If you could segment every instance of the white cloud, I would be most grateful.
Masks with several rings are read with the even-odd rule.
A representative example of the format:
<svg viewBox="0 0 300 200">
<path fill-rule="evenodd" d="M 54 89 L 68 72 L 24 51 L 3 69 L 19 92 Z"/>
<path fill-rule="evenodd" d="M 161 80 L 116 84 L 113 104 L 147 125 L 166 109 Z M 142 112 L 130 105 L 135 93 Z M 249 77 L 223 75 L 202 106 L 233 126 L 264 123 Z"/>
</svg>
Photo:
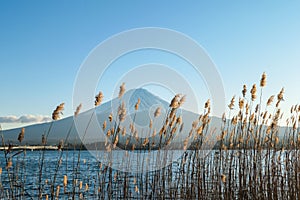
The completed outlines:
<svg viewBox="0 0 300 200">
<path fill-rule="evenodd" d="M 51 118 L 49 116 L 37 115 L 24 115 L 17 117 L 19 116 L 10 115 L 12 116 L 5 116 L 1 117 L 0 115 L 0 123 L 34 123 L 47 122 L 51 121 Z"/>
</svg>

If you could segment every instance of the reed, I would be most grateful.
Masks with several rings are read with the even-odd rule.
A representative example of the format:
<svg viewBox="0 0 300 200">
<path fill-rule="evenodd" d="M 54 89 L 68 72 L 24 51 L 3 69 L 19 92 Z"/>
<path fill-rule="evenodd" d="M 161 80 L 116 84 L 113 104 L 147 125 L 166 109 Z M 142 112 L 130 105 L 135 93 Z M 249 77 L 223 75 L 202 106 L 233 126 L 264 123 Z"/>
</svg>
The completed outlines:
<svg viewBox="0 0 300 200">
<path fill-rule="evenodd" d="M 32 193 L 27 187 L 29 183 L 25 175 L 30 162 L 26 162 L 26 152 L 14 150 L 12 144 L 6 143 L 2 134 L 3 158 L 4 163 L 0 164 L 0 199 L 33 199 L 37 198 L 50 199 L 264 199 L 300 199 L 300 183 L 299 178 L 300 162 L 299 157 L 300 133 L 300 105 L 291 106 L 290 115 L 287 119 L 283 119 L 283 112 L 280 106 L 284 99 L 284 87 L 277 95 L 273 95 L 263 102 L 265 89 L 267 88 L 267 76 L 264 72 L 258 84 L 253 84 L 249 92 L 245 84 L 240 95 L 232 97 L 220 122 L 220 130 L 212 126 L 211 101 L 207 100 L 204 105 L 204 109 L 197 119 L 184 126 L 191 126 L 187 137 L 176 147 L 187 151 L 177 161 L 167 164 L 172 157 L 172 149 L 167 149 L 173 140 L 182 133 L 184 120 L 179 111 L 186 99 L 185 95 L 178 94 L 171 100 L 167 111 L 163 117 L 160 106 L 154 111 L 147 127 L 140 131 L 135 126 L 135 122 L 142 100 L 138 99 L 134 106 L 133 122 L 128 125 L 124 124 L 128 110 L 122 98 L 126 90 L 124 82 L 120 87 L 119 96 L 119 106 L 117 112 L 109 114 L 101 127 L 107 138 L 105 154 L 103 158 L 111 159 L 114 152 L 118 147 L 122 148 L 121 141 L 127 141 L 124 148 L 127 152 L 119 161 L 122 166 L 130 166 L 134 161 L 138 164 L 140 173 L 124 172 L 113 169 L 110 161 L 106 164 L 93 160 L 81 160 L 82 151 L 63 157 L 64 146 L 74 125 L 72 124 L 65 139 L 58 144 L 57 161 L 52 172 L 45 170 L 46 160 L 45 148 L 42 151 L 37 172 L 38 176 L 35 187 L 37 193 Z M 53 121 L 59 120 L 64 104 L 60 104 L 52 113 Z M 94 106 L 100 106 L 104 96 L 100 91 L 95 98 Z M 52 121 L 48 130 L 44 135 L 42 144 L 46 146 L 48 137 L 51 133 Z M 17 139 L 21 145 L 25 135 L 25 130 L 21 129 Z M 217 130 L 217 144 L 210 144 L 209 140 Z M 203 156 L 205 148 L 209 148 L 214 145 L 214 149 L 207 156 Z M 146 153 L 157 152 L 155 159 L 146 157 Z M 285 120 L 287 127 L 282 135 L 280 126 Z M 165 166 L 158 170 L 151 170 L 153 162 L 159 166 Z M 62 169 L 61 164 L 73 165 L 73 169 L 69 172 L 68 167 Z M 74 113 L 75 117 L 79 116 L 81 105 L 79 105 Z M 140 138 L 141 131 L 148 134 L 148 138 Z M 158 130 L 155 125 L 159 119 L 163 119 Z M 144 156 L 140 157 L 128 153 L 137 153 Z M 261 91 L 256 91 L 258 85 Z M 45 175 L 51 178 L 45 180 Z M 256 102 L 258 94 L 260 98 Z"/>
</svg>

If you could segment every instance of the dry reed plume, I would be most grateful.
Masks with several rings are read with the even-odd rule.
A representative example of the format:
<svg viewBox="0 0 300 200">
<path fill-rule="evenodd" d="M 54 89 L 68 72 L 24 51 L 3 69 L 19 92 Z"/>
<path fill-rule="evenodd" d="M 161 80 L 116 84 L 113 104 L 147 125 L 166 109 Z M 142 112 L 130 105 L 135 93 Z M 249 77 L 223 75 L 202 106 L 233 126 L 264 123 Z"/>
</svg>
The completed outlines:
<svg viewBox="0 0 300 200">
<path fill-rule="evenodd" d="M 62 112 L 64 109 L 64 103 L 61 103 L 61 104 L 57 106 L 55 110 L 54 110 L 52 114 L 52 118 L 53 120 L 57 120 L 60 119 L 60 115 L 64 114 Z"/>
<path fill-rule="evenodd" d="M 96 97 L 95 95 L 95 101 L 94 105 L 97 106 L 99 106 L 102 102 L 104 97 L 102 92 L 100 91 Z"/>
<path fill-rule="evenodd" d="M 111 168 L 111 163 L 106 164 L 101 162 L 83 159 L 79 156 L 84 152 L 79 151 L 77 159 L 67 161 L 68 156 L 64 157 L 61 156 L 64 149 L 63 144 L 67 144 L 68 138 L 61 140 L 60 150 L 54 175 L 39 167 L 40 179 L 38 190 L 38 199 L 91 199 L 235 199 L 260 199 L 264 200 L 279 199 L 300 199 L 300 181 L 298 173 L 300 168 L 300 132 L 300 105 L 293 105 L 289 111 L 290 115 L 287 119 L 283 119 L 283 111 L 280 106 L 284 99 L 284 87 L 275 95 L 271 96 L 263 102 L 263 93 L 267 85 L 267 76 L 264 72 L 259 80 L 260 92 L 254 83 L 249 93 L 245 84 L 239 97 L 234 95 L 230 100 L 227 110 L 219 121 L 220 125 L 219 129 L 214 128 L 215 120 L 210 114 L 212 106 L 210 100 L 205 101 L 204 110 L 195 120 L 186 125 L 190 129 L 177 147 L 187 151 L 175 162 L 171 163 L 160 170 L 149 171 L 153 163 L 166 164 L 167 160 L 157 158 L 141 166 L 140 173 L 122 172 Z M 124 148 L 128 151 L 143 154 L 156 151 L 163 154 L 161 150 L 171 144 L 176 137 L 186 131 L 183 127 L 185 119 L 178 111 L 185 101 L 186 96 L 178 94 L 171 100 L 162 122 L 158 123 L 163 112 L 161 107 L 157 107 L 145 128 L 140 131 L 135 124 L 136 114 L 140 108 L 142 99 L 138 98 L 135 104 L 132 122 L 128 125 L 124 123 L 128 110 L 122 98 L 125 92 L 125 83 L 120 86 L 118 98 L 120 103 L 116 113 L 111 113 L 106 116 L 101 128 L 106 135 L 105 155 L 111 155 L 117 147 Z M 30 197 L 25 188 L 27 181 L 22 175 L 28 170 L 20 167 L 21 153 L 15 153 L 11 144 L 5 145 L 4 140 L 2 145 L 8 148 L 4 152 L 4 164 L 0 168 L 0 199 L 24 199 Z M 217 131 L 217 144 L 211 144 L 214 149 L 206 156 L 202 156 L 203 149 L 209 145 L 210 137 Z M 127 153 L 119 160 L 120 164 L 127 166 L 137 161 Z M 54 111 L 52 115 L 53 120 L 58 120 L 65 104 L 60 104 Z M 94 103 L 98 107 L 102 102 L 103 94 L 99 92 Z M 25 130 L 21 129 L 18 138 L 20 144 L 24 138 Z M 42 145 L 45 145 L 53 123 L 52 122 L 44 140 Z M 149 137 L 139 138 L 141 132 L 146 132 Z M 80 104 L 73 115 L 78 116 L 81 106 Z M 284 120 L 289 127 L 280 127 Z M 261 96 L 256 104 L 257 95 Z M 40 160 L 40 166 L 46 161 Z M 49 180 L 45 180 L 44 175 L 48 176 Z M 60 193 L 60 186 L 65 189 Z M 26 138 L 30 135 L 26 132 Z M 131 158 L 126 161 L 127 156 Z M 156 126 L 162 124 L 160 128 Z"/>
<path fill-rule="evenodd" d="M 25 128 L 22 128 L 20 134 L 19 132 L 18 141 L 21 143 L 23 141 L 25 133 Z"/>
</svg>

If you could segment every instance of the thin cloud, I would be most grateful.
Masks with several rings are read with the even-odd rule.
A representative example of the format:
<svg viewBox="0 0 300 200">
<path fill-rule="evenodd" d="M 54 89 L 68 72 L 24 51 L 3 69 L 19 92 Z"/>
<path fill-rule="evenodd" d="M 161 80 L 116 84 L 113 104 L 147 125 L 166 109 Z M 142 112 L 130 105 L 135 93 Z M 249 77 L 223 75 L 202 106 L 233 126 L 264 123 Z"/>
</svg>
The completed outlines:
<svg viewBox="0 0 300 200">
<path fill-rule="evenodd" d="M 47 122 L 51 121 L 51 118 L 49 116 L 37 115 L 23 115 L 18 117 L 18 116 L 11 115 L 9 116 L 5 116 L 1 117 L 0 115 L 0 123 L 36 123 Z"/>
<path fill-rule="evenodd" d="M 14 116 L 6 116 L 4 117 L 0 117 L 0 123 L 14 123 L 18 122 L 18 117 Z"/>
</svg>

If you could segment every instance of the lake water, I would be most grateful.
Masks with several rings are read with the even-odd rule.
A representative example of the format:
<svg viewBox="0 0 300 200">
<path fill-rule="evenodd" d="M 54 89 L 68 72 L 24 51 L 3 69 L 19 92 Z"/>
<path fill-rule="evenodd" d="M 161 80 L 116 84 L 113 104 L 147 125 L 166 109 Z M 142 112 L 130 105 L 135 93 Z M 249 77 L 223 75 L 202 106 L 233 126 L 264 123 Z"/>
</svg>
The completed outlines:
<svg viewBox="0 0 300 200">
<path fill-rule="evenodd" d="M 15 183 L 24 188 L 25 192 L 25 196 L 30 197 L 36 197 L 38 190 L 39 176 L 42 151 L 26 151 L 26 153 L 22 153 L 18 155 L 13 157 L 13 166 L 9 169 L 12 175 L 12 179 L 16 180 Z M 93 185 L 91 183 L 96 177 L 99 170 L 99 162 L 87 151 L 81 151 L 80 156 L 80 170 L 78 170 L 77 179 L 85 184 Z M 71 183 L 72 177 L 76 175 L 74 173 L 74 169 L 77 165 L 78 151 L 64 151 L 62 158 L 62 162 L 60 167 L 57 173 L 57 179 L 56 183 L 60 184 L 62 189 L 63 185 L 63 179 L 64 175 L 67 175 L 69 180 L 69 191 L 72 186 Z M 46 185 L 49 185 L 54 176 L 60 155 L 60 151 L 45 151 L 45 155 L 43 171 L 42 181 L 45 191 L 44 193 L 49 193 L 51 188 Z M 2 173 L 1 177 L 2 185 L 2 193 L 9 187 L 9 179 L 7 175 L 6 167 L 6 163 L 3 150 L 0 154 L 0 167 L 2 167 Z M 89 192 L 93 193 L 93 188 L 89 188 Z M 18 177 L 15 175 L 18 174 Z"/>
<path fill-rule="evenodd" d="M 80 156 L 79 169 L 76 170 L 79 151 L 68 150 L 63 152 L 60 167 L 56 170 L 59 159 L 62 152 L 58 151 L 45 151 L 44 160 L 44 164 L 41 182 L 43 194 L 50 194 L 52 190 L 50 186 L 55 174 L 57 174 L 57 178 L 55 182 L 55 186 L 60 185 L 59 195 L 59 199 L 70 199 L 74 191 L 77 196 L 81 195 L 85 199 L 106 199 L 110 185 L 115 191 L 113 197 L 123 197 L 122 189 L 124 181 L 128 179 L 130 183 L 127 187 L 129 188 L 132 199 L 138 199 L 146 195 L 147 191 L 142 191 L 143 187 L 150 189 L 155 182 L 153 177 L 157 175 L 155 169 L 159 169 L 157 161 L 164 166 L 167 171 L 168 180 L 166 182 L 165 188 L 176 188 L 176 180 L 183 180 L 180 176 L 180 172 L 186 177 L 182 177 L 189 181 L 193 181 L 194 172 L 187 170 L 197 164 L 193 159 L 191 152 L 187 150 L 188 154 L 183 154 L 183 151 L 170 151 L 161 153 L 161 159 L 157 159 L 157 155 L 149 154 L 146 152 L 136 152 L 128 155 L 122 151 L 115 151 L 111 154 L 104 151 L 81 151 Z M 42 151 L 28 151 L 15 155 L 17 151 L 11 152 L 8 156 L 12 156 L 12 167 L 9 168 L 10 178 L 14 184 L 10 185 L 9 177 L 6 168 L 6 162 L 3 151 L 0 151 L 0 166 L 2 170 L 0 177 L 0 199 L 6 199 L 8 190 L 11 186 L 14 189 L 14 194 L 23 197 L 18 199 L 37 199 L 39 191 L 39 179 Z M 219 169 L 216 167 L 220 165 L 221 173 L 227 173 L 229 160 L 223 159 L 221 164 L 215 162 L 220 162 L 218 151 L 205 152 L 197 157 L 208 155 L 205 159 L 205 165 L 201 166 L 202 178 L 205 178 L 205 186 L 207 191 L 214 190 L 210 185 L 219 185 L 222 183 L 209 183 L 213 181 L 221 181 L 217 178 Z M 245 162 L 249 166 L 248 171 L 252 173 L 250 165 L 253 166 L 253 155 L 254 151 L 250 150 L 243 152 L 246 160 L 239 160 L 240 151 L 227 151 L 225 158 L 230 158 L 232 154 L 234 158 L 232 162 L 235 173 L 234 177 L 238 177 L 240 163 Z M 279 154 L 279 151 L 269 155 L 280 156 L 273 159 L 279 162 L 277 175 L 286 176 L 285 171 L 284 159 L 286 159 L 285 153 Z M 263 177 L 266 172 L 267 168 L 264 168 L 267 152 L 263 151 L 261 155 L 263 159 L 261 162 L 261 170 Z M 68 185 L 64 188 L 63 181 L 65 174 L 68 178 Z M 138 168 L 144 172 L 142 176 L 137 175 Z M 285 177 L 281 183 L 285 185 L 289 177 Z M 188 188 L 191 186 L 181 183 L 180 187 Z M 113 166 L 111 173 L 107 173 L 109 169 L 107 165 Z M 180 168 L 185 161 L 182 160 L 189 160 L 188 164 Z M 291 151 L 289 157 L 291 158 L 296 151 Z M 173 163 L 171 167 L 167 166 L 168 161 Z M 238 184 L 238 178 L 232 182 Z M 136 191 L 137 185 L 141 191 Z M 78 187 L 82 181 L 82 188 Z M 139 181 L 134 177 L 140 177 Z M 222 185 L 221 191 L 225 189 Z M 244 180 L 248 183 L 248 178 Z M 114 184 L 112 186 L 108 183 Z"/>
<path fill-rule="evenodd" d="M 142 169 L 143 172 L 156 170 L 161 168 L 157 168 L 157 155 L 146 152 L 141 152 L 128 154 L 123 151 L 113 151 L 112 153 L 108 153 L 105 151 L 80 151 L 80 160 L 79 169 L 75 174 L 78 161 L 78 155 L 79 151 L 73 150 L 64 151 L 63 153 L 60 151 L 49 150 L 44 152 L 44 164 L 41 183 L 42 183 L 44 194 L 50 194 L 51 189 L 50 184 L 53 180 L 54 174 L 58 174 L 54 185 L 60 185 L 60 196 L 64 196 L 63 179 L 66 174 L 68 177 L 68 186 L 66 187 L 66 191 L 72 191 L 73 186 L 71 181 L 76 179 L 76 185 L 79 185 L 81 180 L 83 184 L 83 192 L 86 184 L 90 186 L 88 190 L 84 192 L 84 195 L 92 197 L 98 194 L 99 192 L 97 188 L 103 181 L 98 178 L 102 175 L 98 173 L 108 165 L 111 164 L 114 172 L 120 170 L 133 176 L 138 172 L 137 169 Z M 12 156 L 12 167 L 9 168 L 10 178 L 14 180 L 14 188 L 23 188 L 23 190 L 18 192 L 30 199 L 31 197 L 35 199 L 38 193 L 39 179 L 42 151 L 27 151 L 26 151 L 14 156 L 18 151 L 14 151 L 9 154 L 8 157 Z M 6 162 L 4 154 L 4 151 L 0 151 L 0 166 L 2 169 L 2 174 L 0 178 L 2 185 L 0 185 L 0 192 L 3 195 L 10 186 L 8 174 L 6 168 Z M 170 151 L 166 152 L 161 152 L 160 164 L 165 166 L 169 163 L 163 161 L 172 162 L 179 159 L 183 152 L 184 151 Z M 57 169 L 58 162 L 61 155 L 61 164 L 58 170 Z M 105 177 L 106 181 L 110 177 Z M 162 159 L 167 157 L 170 159 Z M 110 162 L 112 159 L 113 163 Z"/>
</svg>

